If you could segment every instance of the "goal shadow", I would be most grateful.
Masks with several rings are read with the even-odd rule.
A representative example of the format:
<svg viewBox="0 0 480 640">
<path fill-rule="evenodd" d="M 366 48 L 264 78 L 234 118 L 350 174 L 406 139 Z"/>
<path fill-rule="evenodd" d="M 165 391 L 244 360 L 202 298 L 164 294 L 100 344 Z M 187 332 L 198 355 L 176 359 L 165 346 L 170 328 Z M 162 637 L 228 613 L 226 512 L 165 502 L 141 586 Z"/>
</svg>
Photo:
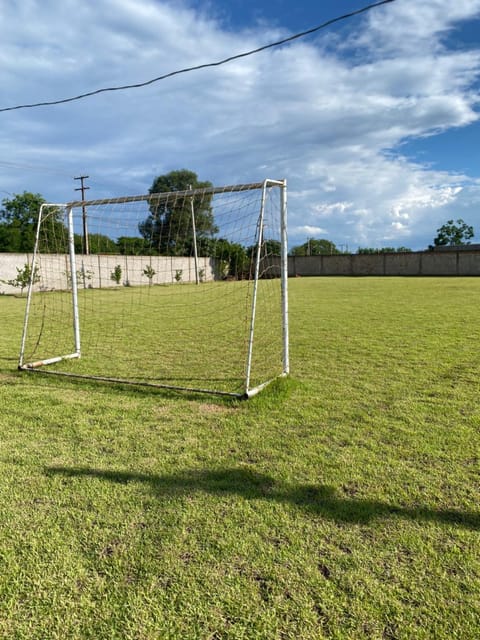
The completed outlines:
<svg viewBox="0 0 480 640">
<path fill-rule="evenodd" d="M 338 490 L 331 486 L 310 484 L 290 485 L 278 482 L 270 476 L 250 469 L 238 468 L 227 468 L 215 470 L 197 470 L 168 475 L 147 474 L 97 469 L 86 467 L 72 467 L 52 466 L 44 468 L 47 475 L 62 475 L 66 477 L 85 477 L 123 484 L 134 481 L 149 484 L 156 497 L 161 498 L 196 493 L 203 493 L 217 495 L 239 495 L 246 499 L 272 501 L 289 504 L 299 508 L 308 513 L 338 522 L 367 525 L 380 518 L 397 517 L 409 519 L 416 522 L 435 522 L 441 524 L 459 526 L 474 530 L 480 530 L 480 512 L 451 509 L 436 509 L 428 507 L 412 507 L 362 498 L 343 497 Z"/>
</svg>

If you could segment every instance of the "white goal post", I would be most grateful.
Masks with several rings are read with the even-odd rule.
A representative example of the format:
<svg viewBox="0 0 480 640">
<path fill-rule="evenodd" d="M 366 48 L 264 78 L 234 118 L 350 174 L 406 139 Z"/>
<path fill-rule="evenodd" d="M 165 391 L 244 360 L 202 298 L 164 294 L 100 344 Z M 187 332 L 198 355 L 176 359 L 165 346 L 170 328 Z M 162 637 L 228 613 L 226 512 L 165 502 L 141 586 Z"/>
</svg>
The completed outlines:
<svg viewBox="0 0 480 640">
<path fill-rule="evenodd" d="M 173 389 L 251 397 L 276 378 L 289 373 L 287 230 L 287 195 L 286 180 L 266 180 L 256 183 L 59 204 L 43 204 L 39 215 L 19 358 L 20 370 Z"/>
</svg>

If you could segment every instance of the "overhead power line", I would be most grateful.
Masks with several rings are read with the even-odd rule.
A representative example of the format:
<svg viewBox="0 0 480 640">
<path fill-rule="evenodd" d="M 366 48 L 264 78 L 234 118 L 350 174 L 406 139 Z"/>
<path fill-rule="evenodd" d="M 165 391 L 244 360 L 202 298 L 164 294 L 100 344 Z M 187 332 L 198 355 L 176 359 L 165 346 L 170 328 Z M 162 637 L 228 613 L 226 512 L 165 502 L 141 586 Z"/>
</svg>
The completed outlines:
<svg viewBox="0 0 480 640">
<path fill-rule="evenodd" d="M 52 166 L 48 167 L 44 165 L 37 165 L 20 163 L 8 161 L 0 160 L 0 167 L 4 167 L 7 169 L 16 169 L 36 171 L 42 173 L 50 173 L 56 175 L 64 176 L 70 178 L 72 177 L 72 175 L 63 171 L 56 170 Z"/>
<path fill-rule="evenodd" d="M 144 87 L 177 75 L 208 68 L 220 66 L 238 59 L 253 55 L 268 49 L 276 47 L 317 32 L 333 24 L 350 18 L 378 7 L 390 3 L 397 1 L 395 0 L 381 0 L 381 1 L 368 5 L 349 13 L 331 19 L 315 27 L 288 37 L 252 50 L 231 56 L 216 62 L 202 64 L 174 71 L 157 77 L 144 82 L 126 85 L 102 88 L 67 98 L 51 101 L 40 102 L 29 104 L 19 105 L 11 107 L 0 108 L 0 113 L 3 112 L 45 106 L 51 106 L 75 101 L 103 93 L 107 92 L 120 91 Z"/>
</svg>

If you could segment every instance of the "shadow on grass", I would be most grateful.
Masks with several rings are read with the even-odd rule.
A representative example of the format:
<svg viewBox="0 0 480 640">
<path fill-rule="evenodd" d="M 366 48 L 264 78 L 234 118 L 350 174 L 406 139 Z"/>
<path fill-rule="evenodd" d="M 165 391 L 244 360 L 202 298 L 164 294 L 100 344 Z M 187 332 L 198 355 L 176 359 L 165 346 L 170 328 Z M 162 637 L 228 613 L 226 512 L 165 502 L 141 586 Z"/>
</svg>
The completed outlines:
<svg viewBox="0 0 480 640">
<path fill-rule="evenodd" d="M 341 496 L 333 487 L 322 485 L 282 485 L 269 476 L 248 469 L 238 468 L 230 468 L 213 471 L 201 470 L 169 475 L 155 475 L 118 471 L 112 471 L 82 467 L 48 467 L 44 470 L 48 475 L 57 474 L 72 477 L 90 477 L 117 483 L 142 482 L 149 484 L 158 497 L 202 492 L 216 495 L 235 494 L 247 499 L 260 499 L 291 504 L 307 512 L 340 522 L 366 524 L 379 517 L 386 517 L 393 515 L 417 521 L 431 521 L 441 523 L 458 525 L 472 529 L 480 529 L 480 512 L 402 506 L 374 500 Z"/>
<path fill-rule="evenodd" d="M 160 396 L 165 399 L 177 399 L 190 401 L 203 402 L 208 397 L 211 404 L 230 406 L 238 404 L 241 398 L 236 396 L 219 393 L 197 391 L 165 386 L 145 385 L 141 382 L 110 381 L 88 377 L 76 374 L 67 374 L 45 369 L 19 370 L 15 367 L 10 373 L 18 378 L 30 379 L 35 378 L 35 387 L 40 388 L 56 388 L 64 390 L 69 386 L 73 388 L 79 388 L 101 394 L 120 393 L 124 396 L 134 397 L 151 396 Z"/>
</svg>

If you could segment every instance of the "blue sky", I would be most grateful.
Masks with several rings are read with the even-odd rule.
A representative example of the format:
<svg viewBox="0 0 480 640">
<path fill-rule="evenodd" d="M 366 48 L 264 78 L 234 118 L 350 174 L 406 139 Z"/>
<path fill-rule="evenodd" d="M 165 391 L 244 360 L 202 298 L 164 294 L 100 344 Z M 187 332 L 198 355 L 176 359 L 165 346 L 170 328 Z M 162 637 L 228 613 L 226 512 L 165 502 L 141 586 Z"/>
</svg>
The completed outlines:
<svg viewBox="0 0 480 640">
<path fill-rule="evenodd" d="M 308 237 L 327 238 L 354 251 L 360 246 L 407 246 L 419 250 L 431 243 L 437 228 L 448 219 L 461 217 L 475 228 L 480 240 L 480 0 L 399 0 L 292 43 L 223 66 L 182 75 L 140 89 L 104 94 L 64 105 L 0 113 L 0 197 L 26 190 L 41 193 L 48 201 L 65 202 L 75 197 L 73 176 L 87 174 L 92 198 L 146 193 L 156 175 L 185 166 L 216 185 L 257 181 L 266 178 L 288 178 L 290 245 L 302 243 Z M 100 0 L 79 4 L 73 0 L 3 0 L 0 18 L 2 45 L 0 72 L 0 107 L 63 98 L 103 87 L 141 82 L 180 68 L 216 61 L 297 33 L 368 4 L 360 1 L 254 0 Z"/>
<path fill-rule="evenodd" d="M 226 27 L 234 31 L 244 27 L 255 27 L 261 24 L 265 24 L 282 26 L 287 29 L 299 32 L 338 16 L 355 10 L 370 3 L 369 2 L 361 3 L 354 0 L 336 1 L 329 0 L 321 2 L 310 0 L 300 0 L 296 2 L 289 0 L 271 0 L 262 2 L 258 0 L 228 0 L 228 2 L 216 0 L 191 0 L 188 4 L 192 7 L 206 11 L 215 16 Z"/>
</svg>

